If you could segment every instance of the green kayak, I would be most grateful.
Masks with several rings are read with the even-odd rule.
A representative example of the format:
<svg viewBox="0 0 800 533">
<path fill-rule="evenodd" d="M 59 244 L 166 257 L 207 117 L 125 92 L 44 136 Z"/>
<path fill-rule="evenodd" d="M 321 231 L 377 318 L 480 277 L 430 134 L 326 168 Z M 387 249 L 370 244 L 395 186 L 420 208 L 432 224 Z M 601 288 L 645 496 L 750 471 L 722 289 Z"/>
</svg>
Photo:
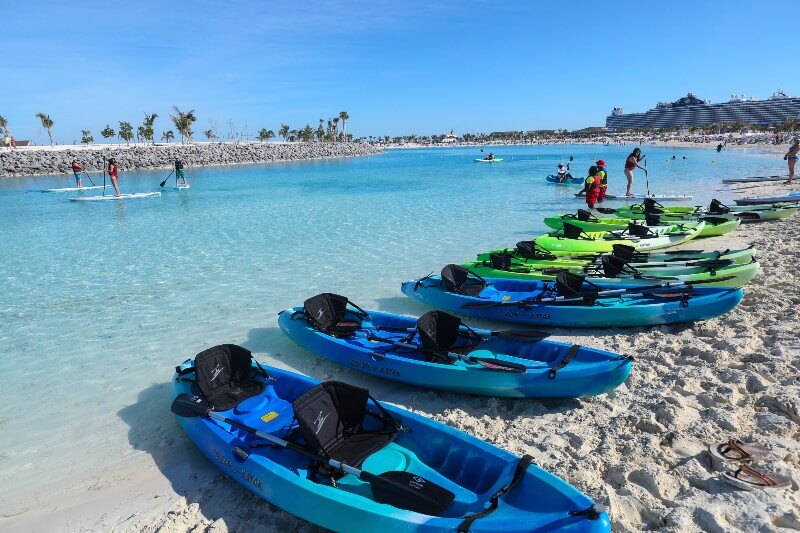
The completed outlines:
<svg viewBox="0 0 800 533">
<path fill-rule="evenodd" d="M 660 215 L 664 221 L 683 219 L 693 219 L 704 216 L 723 216 L 728 215 L 737 216 L 744 222 L 750 222 L 776 220 L 787 218 L 796 212 L 800 206 L 793 204 L 767 204 L 740 206 L 728 206 L 713 198 L 707 210 L 700 206 L 689 207 L 685 206 L 665 206 L 655 202 L 647 202 L 640 204 L 634 204 L 616 209 L 597 208 L 600 212 L 622 218 L 644 220 L 646 213 Z"/>
<path fill-rule="evenodd" d="M 604 261 L 602 265 L 545 268 L 535 265 L 514 263 L 501 265 L 499 261 L 475 261 L 461 265 L 482 278 L 492 278 L 548 281 L 555 280 L 559 271 L 565 270 L 587 276 L 586 280 L 596 284 L 610 284 L 642 286 L 664 281 L 697 282 L 710 286 L 740 287 L 749 281 L 758 273 L 760 263 L 753 261 L 746 264 L 739 264 L 726 260 L 708 260 L 691 262 L 679 266 L 666 263 L 660 263 L 637 265 L 626 263 L 615 258 L 618 263 L 609 265 Z"/>
<path fill-rule="evenodd" d="M 696 238 L 703 238 L 723 235 L 737 229 L 742 220 L 734 215 L 725 215 L 705 216 L 687 219 L 684 215 L 675 215 L 675 219 L 668 215 L 648 215 L 646 221 L 648 226 L 655 231 L 656 227 L 674 225 L 703 220 L 706 224 Z M 623 230 L 628 227 L 631 221 L 645 219 L 645 215 L 641 215 L 641 219 L 636 216 L 618 218 L 608 217 L 596 217 L 587 211 L 579 210 L 577 215 L 568 214 L 559 216 L 548 217 L 544 219 L 546 225 L 557 230 L 562 228 L 565 221 L 579 227 L 585 231 L 604 231 Z"/>
<path fill-rule="evenodd" d="M 562 229 L 536 238 L 535 242 L 537 246 L 549 251 L 586 252 L 600 253 L 613 251 L 613 244 L 624 244 L 632 247 L 637 251 L 645 251 L 670 247 L 686 242 L 697 236 L 704 228 L 705 222 L 687 222 L 679 226 L 669 226 L 651 227 L 635 224 L 630 224 L 627 229 L 619 231 L 591 232 L 586 232 L 568 222 L 564 223 Z"/>
</svg>

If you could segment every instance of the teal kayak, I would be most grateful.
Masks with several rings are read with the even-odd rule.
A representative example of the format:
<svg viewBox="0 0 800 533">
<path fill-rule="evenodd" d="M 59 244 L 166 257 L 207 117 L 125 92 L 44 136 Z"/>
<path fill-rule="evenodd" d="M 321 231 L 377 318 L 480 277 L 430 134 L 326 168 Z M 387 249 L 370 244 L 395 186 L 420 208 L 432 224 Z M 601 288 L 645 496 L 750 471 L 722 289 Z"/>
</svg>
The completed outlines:
<svg viewBox="0 0 800 533">
<path fill-rule="evenodd" d="M 367 390 L 339 382 L 321 382 L 291 372 L 257 364 L 245 348 L 220 344 L 179 365 L 172 384 L 173 408 L 181 427 L 200 451 L 229 477 L 270 504 L 321 527 L 334 531 L 425 532 L 455 531 L 461 528 L 477 533 L 543 531 L 609 532 L 610 520 L 589 497 L 556 476 L 531 463 L 529 456 L 519 457 L 454 428 L 371 398 Z M 494 494 L 496 501 L 493 511 L 485 512 Z"/>
<path fill-rule="evenodd" d="M 475 158 L 474 160 L 475 162 L 488 163 L 502 162 L 503 160 L 502 158 L 498 158 L 496 157 L 492 159 L 479 158 Z"/>
</svg>

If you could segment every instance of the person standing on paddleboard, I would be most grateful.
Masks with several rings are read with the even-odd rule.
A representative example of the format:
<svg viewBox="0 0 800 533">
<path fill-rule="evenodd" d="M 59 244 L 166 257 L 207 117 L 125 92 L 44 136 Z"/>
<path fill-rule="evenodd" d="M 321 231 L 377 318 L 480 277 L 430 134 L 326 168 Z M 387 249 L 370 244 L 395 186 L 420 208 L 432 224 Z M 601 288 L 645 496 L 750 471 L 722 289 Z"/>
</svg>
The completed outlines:
<svg viewBox="0 0 800 533">
<path fill-rule="evenodd" d="M 117 183 L 118 177 L 118 167 L 115 159 L 111 158 L 108 162 L 108 171 L 111 182 L 113 187 L 115 191 L 115 196 L 119 197 L 121 195 L 120 190 Z"/>
<path fill-rule="evenodd" d="M 638 167 L 644 171 L 646 176 L 648 173 L 647 169 L 639 165 L 642 158 L 640 148 L 635 148 L 626 160 L 624 168 L 624 173 L 627 179 L 627 185 L 626 196 L 631 196 L 632 192 L 631 190 L 633 183 L 633 170 Z"/>
<path fill-rule="evenodd" d="M 176 158 L 174 163 L 175 175 L 176 176 L 175 185 L 177 188 L 178 184 L 178 180 L 181 179 L 183 184 L 187 186 L 187 182 L 184 173 L 184 169 L 185 165 L 183 160 L 179 158 Z"/>
<path fill-rule="evenodd" d="M 789 177 L 787 182 L 784 183 L 791 184 L 794 177 L 795 167 L 797 162 L 800 155 L 800 138 L 795 138 L 794 142 L 791 146 L 788 152 L 784 155 L 783 159 L 788 161 Z"/>
<path fill-rule="evenodd" d="M 74 174 L 75 179 L 77 188 L 82 188 L 82 176 L 83 168 L 81 164 L 77 159 L 73 159 L 71 163 L 71 168 Z"/>
<path fill-rule="evenodd" d="M 602 175 L 598 193 L 597 203 L 602 203 L 605 199 L 607 188 L 607 173 L 606 164 L 604 160 L 597 160 L 596 165 L 601 174 Z"/>
</svg>

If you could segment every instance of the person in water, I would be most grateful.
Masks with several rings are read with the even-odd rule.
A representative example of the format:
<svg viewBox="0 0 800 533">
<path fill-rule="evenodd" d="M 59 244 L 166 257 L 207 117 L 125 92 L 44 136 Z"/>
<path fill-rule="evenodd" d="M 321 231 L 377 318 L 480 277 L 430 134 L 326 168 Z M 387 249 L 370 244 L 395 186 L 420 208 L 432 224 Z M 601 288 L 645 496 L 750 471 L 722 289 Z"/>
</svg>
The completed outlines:
<svg viewBox="0 0 800 533">
<path fill-rule="evenodd" d="M 175 175 L 176 177 L 175 182 L 175 186 L 178 187 L 178 180 L 181 179 L 184 185 L 188 185 L 184 173 L 184 161 L 179 158 L 176 158 L 174 163 Z"/>
<path fill-rule="evenodd" d="M 794 177 L 795 169 L 796 164 L 800 155 L 800 138 L 795 138 L 794 143 L 790 147 L 788 152 L 784 155 L 783 159 L 788 161 L 789 178 L 787 182 L 784 183 L 791 184 Z"/>
<path fill-rule="evenodd" d="M 560 183 L 570 179 L 574 178 L 569 171 L 569 163 L 565 167 L 563 164 L 559 163 L 557 167 L 557 177 Z"/>
<path fill-rule="evenodd" d="M 76 188 L 82 188 L 83 168 L 81 164 L 77 159 L 73 159 L 71 163 L 71 168 L 74 174 L 74 177 L 76 181 Z"/>
<path fill-rule="evenodd" d="M 627 179 L 627 183 L 626 196 L 631 196 L 631 190 L 633 183 L 633 170 L 638 167 L 644 171 L 645 175 L 649 174 L 647 170 L 638 163 L 643 159 L 640 148 L 636 147 L 626 160 L 624 168 L 624 173 Z"/>
<path fill-rule="evenodd" d="M 584 182 L 584 188 L 587 206 L 591 209 L 593 209 L 598 200 L 600 193 L 600 189 L 605 172 L 594 164 L 590 169 L 589 174 Z"/>
<path fill-rule="evenodd" d="M 723 144 L 719 143 L 721 144 L 718 144 L 717 149 L 716 147 L 717 152 L 721 152 L 721 151 L 723 148 Z"/>
<path fill-rule="evenodd" d="M 604 160 L 598 160 L 596 164 L 598 171 L 601 175 L 601 180 L 600 182 L 597 203 L 602 203 L 605 199 L 607 188 L 607 175 L 606 164 Z"/>
<path fill-rule="evenodd" d="M 118 167 L 115 159 L 112 158 L 108 160 L 108 171 L 111 181 L 113 187 L 115 191 L 115 196 L 119 197 L 121 195 L 120 190 L 117 183 L 118 177 Z"/>
</svg>

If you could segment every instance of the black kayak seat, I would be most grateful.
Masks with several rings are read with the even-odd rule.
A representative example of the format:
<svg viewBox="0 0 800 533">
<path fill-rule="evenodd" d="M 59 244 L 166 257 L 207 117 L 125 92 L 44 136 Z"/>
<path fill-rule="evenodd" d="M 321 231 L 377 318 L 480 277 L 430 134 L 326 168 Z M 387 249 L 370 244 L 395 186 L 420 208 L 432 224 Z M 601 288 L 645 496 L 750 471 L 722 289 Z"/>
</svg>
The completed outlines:
<svg viewBox="0 0 800 533">
<path fill-rule="evenodd" d="M 490 258 L 489 260 L 491 268 L 498 270 L 506 271 L 510 271 L 511 269 L 512 258 L 511 254 L 505 253 L 490 253 Z"/>
<path fill-rule="evenodd" d="M 450 292 L 467 296 L 478 296 L 488 284 L 487 282 L 466 268 L 455 264 L 449 264 L 444 267 L 441 272 L 442 281 L 445 289 Z"/>
<path fill-rule="evenodd" d="M 348 312 L 347 306 L 349 302 L 348 297 L 332 293 L 321 293 L 306 300 L 303 307 L 305 315 L 311 325 L 323 333 L 336 337 L 345 337 L 352 336 L 361 326 L 361 317 L 353 312 Z"/>
<path fill-rule="evenodd" d="M 532 259 L 553 260 L 557 258 L 556 255 L 536 244 L 535 241 L 521 241 L 516 244 L 516 252 L 522 257 L 526 259 Z"/>
<path fill-rule="evenodd" d="M 399 426 L 390 415 L 369 394 L 368 390 L 338 381 L 330 381 L 321 383 L 307 391 L 293 402 L 293 410 L 301 434 L 308 450 L 318 455 L 343 462 L 356 468 L 360 467 L 365 459 L 394 440 Z M 381 423 L 379 429 L 365 429 L 364 424 L 367 415 L 371 415 Z M 381 414 L 371 413 L 368 409 L 368 402 L 371 398 Z"/>
<path fill-rule="evenodd" d="M 266 385 L 262 382 L 251 378 L 252 364 L 252 355 L 250 351 L 242 347 L 231 344 L 222 344 L 200 352 L 195 359 L 194 370 L 196 378 L 196 385 L 215 411 L 225 411 L 235 407 L 245 400 L 252 397 L 263 393 Z"/>
</svg>

